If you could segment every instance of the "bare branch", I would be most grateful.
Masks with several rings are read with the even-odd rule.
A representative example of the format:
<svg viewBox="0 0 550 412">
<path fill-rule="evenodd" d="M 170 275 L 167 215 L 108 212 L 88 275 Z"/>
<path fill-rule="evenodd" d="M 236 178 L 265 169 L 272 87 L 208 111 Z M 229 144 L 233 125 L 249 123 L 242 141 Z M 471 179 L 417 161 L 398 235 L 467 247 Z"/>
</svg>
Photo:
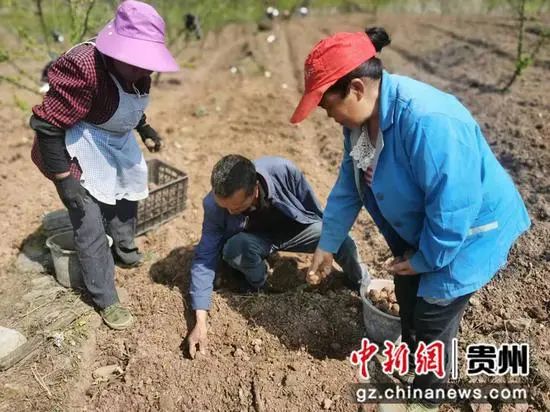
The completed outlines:
<svg viewBox="0 0 550 412">
<path fill-rule="evenodd" d="M 73 26 L 75 22 L 75 17 L 74 8 L 71 0 L 66 0 L 67 5 L 69 10 L 69 14 L 71 21 L 71 26 Z"/>
<path fill-rule="evenodd" d="M 39 385 L 43 388 L 49 398 L 53 397 L 51 392 L 45 383 L 43 379 L 35 369 L 34 366 L 31 366 L 31 370 L 35 379 Z"/>
<path fill-rule="evenodd" d="M 517 58 L 518 62 L 521 59 L 523 50 L 524 24 L 525 26 L 525 6 L 526 0 L 521 0 L 518 10 L 519 14 L 519 22 L 518 37 Z"/>
<path fill-rule="evenodd" d="M 86 11 L 85 18 L 83 24 L 82 32 L 81 33 L 78 40 L 79 43 L 82 42 L 88 30 L 89 18 L 91 11 L 93 8 L 95 4 L 95 0 L 90 0 L 89 5 Z"/>
<path fill-rule="evenodd" d="M 37 8 L 37 12 L 40 22 L 46 45 L 48 52 L 51 52 L 50 45 L 50 41 L 48 29 L 47 25 L 45 21 L 42 5 L 42 0 L 35 0 L 35 3 Z"/>
</svg>

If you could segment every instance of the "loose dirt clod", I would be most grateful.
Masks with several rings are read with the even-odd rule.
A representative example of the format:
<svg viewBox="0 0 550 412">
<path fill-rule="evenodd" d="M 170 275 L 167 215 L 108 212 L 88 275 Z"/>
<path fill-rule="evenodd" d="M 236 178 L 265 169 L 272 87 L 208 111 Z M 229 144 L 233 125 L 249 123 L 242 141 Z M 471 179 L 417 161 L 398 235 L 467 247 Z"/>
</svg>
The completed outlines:
<svg viewBox="0 0 550 412">
<path fill-rule="evenodd" d="M 107 381 L 123 374 L 123 370 L 117 365 L 107 365 L 96 369 L 92 372 L 92 377 L 98 381 Z"/>
<path fill-rule="evenodd" d="M 331 399 L 327 398 L 325 400 L 324 398 L 322 405 L 323 409 L 328 410 L 332 407 L 333 401 Z"/>
</svg>

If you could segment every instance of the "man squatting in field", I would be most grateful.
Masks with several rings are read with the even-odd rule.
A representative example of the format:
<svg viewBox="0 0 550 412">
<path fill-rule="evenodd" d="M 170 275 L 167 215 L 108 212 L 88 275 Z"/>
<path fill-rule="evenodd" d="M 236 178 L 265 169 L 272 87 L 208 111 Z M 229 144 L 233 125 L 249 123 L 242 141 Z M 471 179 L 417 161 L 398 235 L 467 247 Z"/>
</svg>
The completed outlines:
<svg viewBox="0 0 550 412">
<path fill-rule="evenodd" d="M 224 157 L 214 166 L 211 177 L 212 190 L 203 200 L 204 216 L 201 239 L 196 248 L 191 270 L 190 296 L 192 307 L 196 315 L 196 324 L 189 336 L 188 341 L 190 355 L 194 358 L 197 348 L 205 354 L 207 339 L 207 311 L 210 307 L 216 268 L 221 260 L 244 276 L 250 291 L 259 291 L 267 288 L 268 265 L 265 258 L 278 251 L 312 253 L 317 246 L 321 231 L 322 210 L 310 185 L 301 171 L 289 160 L 279 157 L 263 157 L 253 162 L 239 155 L 229 155 Z M 350 287 L 358 290 L 361 280 L 369 275 L 366 269 L 360 262 L 354 241 L 347 235 L 334 253 L 335 259 L 348 277 Z"/>
</svg>

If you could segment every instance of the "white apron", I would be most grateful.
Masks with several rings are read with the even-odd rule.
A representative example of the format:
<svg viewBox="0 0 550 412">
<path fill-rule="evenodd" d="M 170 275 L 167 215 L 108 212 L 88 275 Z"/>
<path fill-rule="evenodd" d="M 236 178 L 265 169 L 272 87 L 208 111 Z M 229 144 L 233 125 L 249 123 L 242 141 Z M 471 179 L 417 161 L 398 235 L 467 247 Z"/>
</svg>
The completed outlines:
<svg viewBox="0 0 550 412">
<path fill-rule="evenodd" d="M 134 135 L 133 130 L 141 119 L 149 100 L 148 95 L 125 93 L 115 76 L 111 75 L 117 87 L 119 94 L 119 106 L 111 118 L 103 124 L 97 125 L 81 121 L 66 131 L 65 139 L 67 150 L 71 157 L 76 157 L 82 170 L 80 183 L 92 196 L 101 202 L 114 205 L 117 200 L 124 199 L 136 201 L 146 198 L 148 194 L 148 176 L 147 167 L 142 152 Z"/>
</svg>

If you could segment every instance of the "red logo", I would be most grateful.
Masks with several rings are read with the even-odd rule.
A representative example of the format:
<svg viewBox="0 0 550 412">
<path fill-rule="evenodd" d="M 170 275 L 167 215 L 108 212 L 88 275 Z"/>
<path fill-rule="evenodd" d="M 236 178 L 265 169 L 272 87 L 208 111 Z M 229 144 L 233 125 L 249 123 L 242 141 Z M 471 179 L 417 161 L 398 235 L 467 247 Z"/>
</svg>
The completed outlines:
<svg viewBox="0 0 550 412">
<path fill-rule="evenodd" d="M 361 377 L 365 379 L 369 378 L 367 364 L 378 351 L 379 347 L 375 344 L 370 342 L 367 338 L 363 338 L 361 344 L 361 349 L 352 352 L 350 358 L 350 362 L 354 365 L 360 366 Z"/>
<path fill-rule="evenodd" d="M 415 355 L 415 363 L 416 367 L 415 372 L 418 375 L 423 375 L 432 372 L 441 379 L 445 376 L 444 363 L 444 344 L 440 341 L 436 341 L 427 345 L 423 342 L 419 342 Z"/>
<path fill-rule="evenodd" d="M 401 375 L 407 374 L 409 370 L 409 361 L 410 349 L 406 343 L 401 343 L 397 347 L 392 341 L 384 341 L 385 349 L 383 352 L 385 359 L 382 363 L 383 372 L 389 375 L 396 371 Z"/>
</svg>

